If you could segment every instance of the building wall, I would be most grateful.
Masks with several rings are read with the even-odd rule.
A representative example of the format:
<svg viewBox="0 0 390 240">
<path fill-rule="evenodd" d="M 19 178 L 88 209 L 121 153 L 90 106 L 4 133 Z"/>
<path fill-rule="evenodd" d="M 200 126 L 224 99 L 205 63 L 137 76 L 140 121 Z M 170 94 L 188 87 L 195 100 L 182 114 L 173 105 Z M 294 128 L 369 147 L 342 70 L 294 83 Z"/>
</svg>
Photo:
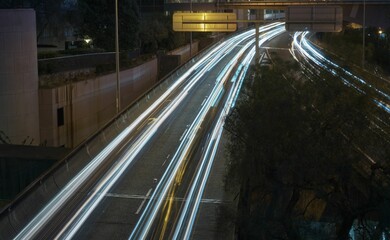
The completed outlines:
<svg viewBox="0 0 390 240">
<path fill-rule="evenodd" d="M 99 129 L 116 115 L 116 74 L 114 73 L 52 89 L 39 89 L 39 96 L 40 116 L 41 142 L 47 146 L 58 146 L 75 147 Z M 124 108 L 157 82 L 157 59 L 152 60 L 135 68 L 120 72 L 121 85 L 121 107 Z"/>
<path fill-rule="evenodd" d="M 248 20 L 248 10 L 242 9 L 236 9 L 238 10 L 233 10 L 235 11 L 237 15 L 237 19 L 238 19 Z M 248 25 L 248 23 L 246 23 L 240 22 L 242 23 L 237 23 L 237 28 L 239 29 L 246 28 Z"/>
<path fill-rule="evenodd" d="M 190 49 L 190 44 L 188 44 L 184 46 L 171 51 L 166 55 L 175 55 L 179 56 L 180 60 L 179 63 L 180 65 L 183 64 L 189 60 L 190 58 L 198 53 L 198 49 L 199 43 L 198 41 L 193 41 L 192 46 Z"/>
<path fill-rule="evenodd" d="M 38 104 L 38 76 L 37 61 L 36 34 L 35 11 L 30 9 L 0 9 L 0 143 L 5 141 L 14 144 L 21 144 L 38 145 L 40 142 Z"/>
<path fill-rule="evenodd" d="M 163 78 L 176 68 L 185 63 L 190 59 L 191 55 L 193 56 L 197 54 L 199 51 L 199 41 L 197 40 L 192 42 L 192 47 L 190 50 L 190 43 L 185 46 L 176 49 L 165 54 L 158 55 L 159 77 L 159 79 Z"/>
</svg>

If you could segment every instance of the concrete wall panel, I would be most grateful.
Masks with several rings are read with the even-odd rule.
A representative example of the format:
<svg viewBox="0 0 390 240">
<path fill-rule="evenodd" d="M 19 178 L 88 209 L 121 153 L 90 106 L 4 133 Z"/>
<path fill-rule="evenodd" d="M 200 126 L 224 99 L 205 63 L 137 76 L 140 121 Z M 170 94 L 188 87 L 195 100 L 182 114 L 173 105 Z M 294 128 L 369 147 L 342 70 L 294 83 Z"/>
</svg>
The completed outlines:
<svg viewBox="0 0 390 240">
<path fill-rule="evenodd" d="M 1 123 L 0 129 L 5 135 L 9 137 L 11 143 L 16 144 L 21 144 L 26 141 L 30 142 L 29 139 L 34 139 L 32 145 L 38 145 L 40 142 L 38 98 L 38 83 L 37 60 L 36 37 L 35 14 L 34 10 L 28 9 L 0 9 L 0 100 Z"/>
<path fill-rule="evenodd" d="M 77 82 L 67 86 L 64 86 L 53 89 L 40 89 L 40 112 L 42 141 L 46 141 L 49 146 L 60 146 L 64 144 L 65 135 L 69 134 L 71 127 L 73 130 L 73 134 L 67 138 L 73 138 L 73 146 L 77 145 L 90 136 L 116 115 L 116 74 L 114 73 L 83 81 Z M 127 106 L 157 82 L 157 59 L 154 59 L 142 65 L 125 71 L 120 72 L 121 96 L 121 105 L 123 109 Z M 56 125 L 57 121 L 56 110 L 61 107 L 67 108 L 65 119 L 65 129 L 60 129 Z M 68 92 L 72 87 L 72 95 L 70 100 Z M 53 114 L 46 113 L 51 107 Z M 65 145 L 71 148 L 69 140 Z M 53 103 L 53 95 L 57 99 Z M 46 123 L 53 123 L 48 126 Z"/>
<path fill-rule="evenodd" d="M 115 106 L 109 106 L 105 108 L 98 111 L 97 116 L 97 120 L 99 125 L 98 128 L 100 128 L 104 126 L 108 121 L 112 119 L 112 115 L 113 117 L 116 113 L 116 109 Z"/>
<path fill-rule="evenodd" d="M 78 119 L 76 121 L 75 119 L 74 127 L 75 131 L 74 132 L 74 138 L 77 144 L 81 143 L 82 141 L 83 140 L 90 136 L 90 135 L 98 130 L 97 125 L 97 120 L 95 116 L 93 117 L 76 118 Z"/>
<path fill-rule="evenodd" d="M 40 135 L 42 144 L 49 146 L 58 146 L 62 145 L 58 143 L 57 138 L 58 129 L 57 124 L 57 106 L 56 102 L 57 102 L 55 91 L 52 89 L 40 89 L 39 94 L 39 101 Z"/>
</svg>

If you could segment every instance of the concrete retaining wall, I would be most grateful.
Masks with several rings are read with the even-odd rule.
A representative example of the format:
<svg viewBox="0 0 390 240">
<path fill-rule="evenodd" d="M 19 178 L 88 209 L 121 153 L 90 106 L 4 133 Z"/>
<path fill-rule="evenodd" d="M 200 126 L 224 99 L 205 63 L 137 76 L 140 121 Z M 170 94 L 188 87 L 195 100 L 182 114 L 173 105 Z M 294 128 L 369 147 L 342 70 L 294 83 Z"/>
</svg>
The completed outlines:
<svg viewBox="0 0 390 240">
<path fill-rule="evenodd" d="M 39 89 L 39 96 L 40 136 L 42 145 L 55 147 L 62 146 L 73 148 L 99 129 L 116 115 L 116 74 L 114 73 L 94 78 L 49 89 Z M 139 66 L 120 73 L 121 83 L 121 106 L 124 108 L 155 84 L 159 78 L 164 76 L 190 59 L 190 47 L 188 45 L 170 52 L 166 55 L 159 58 L 159 61 L 154 59 Z M 198 54 L 198 41 L 192 43 L 192 55 Z"/>
<path fill-rule="evenodd" d="M 185 46 L 179 48 L 172 51 L 167 54 L 161 55 L 158 56 L 158 64 L 159 70 L 158 74 L 159 78 L 160 79 L 167 75 L 168 74 L 176 68 L 183 64 L 191 58 L 191 54 L 193 56 L 197 54 L 199 51 L 199 41 L 192 42 L 192 46 L 191 50 L 189 44 Z"/>
<path fill-rule="evenodd" d="M 51 89 L 39 89 L 39 95 L 40 117 L 40 130 L 42 142 L 48 146 L 58 146 L 75 147 L 114 117 L 116 113 L 116 74 L 114 73 L 82 81 Z M 146 91 L 157 82 L 157 58 L 134 68 L 120 72 L 121 102 L 122 109 L 127 106 Z M 63 110 L 63 115 L 60 114 Z"/>
<path fill-rule="evenodd" d="M 192 43 L 192 47 L 191 49 L 189 44 L 187 45 L 174 50 L 168 53 L 168 55 L 176 55 L 180 56 L 180 65 L 184 63 L 190 59 L 192 54 L 192 56 L 193 56 L 198 53 L 198 47 L 199 43 L 200 42 L 196 41 Z"/>
</svg>

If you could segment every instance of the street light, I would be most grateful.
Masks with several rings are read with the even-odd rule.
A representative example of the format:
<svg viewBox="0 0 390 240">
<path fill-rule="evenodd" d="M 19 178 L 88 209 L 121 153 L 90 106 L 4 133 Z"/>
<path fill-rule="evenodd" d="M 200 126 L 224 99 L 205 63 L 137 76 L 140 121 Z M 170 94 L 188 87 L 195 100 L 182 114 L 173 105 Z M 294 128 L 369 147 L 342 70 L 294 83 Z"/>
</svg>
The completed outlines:
<svg viewBox="0 0 390 240">
<path fill-rule="evenodd" d="M 119 67 L 119 47 L 118 28 L 118 0 L 115 0 L 115 39 L 116 57 L 116 112 L 119 113 L 120 109 L 120 86 Z"/>
<path fill-rule="evenodd" d="M 192 30 L 190 33 L 190 58 L 192 58 Z M 192 0 L 190 0 L 190 12 L 192 13 L 193 12 L 192 9 Z"/>
<path fill-rule="evenodd" d="M 362 62 L 362 67 L 364 70 L 365 66 L 365 29 L 366 13 L 366 1 L 364 0 L 363 5 L 363 45 Z"/>
</svg>

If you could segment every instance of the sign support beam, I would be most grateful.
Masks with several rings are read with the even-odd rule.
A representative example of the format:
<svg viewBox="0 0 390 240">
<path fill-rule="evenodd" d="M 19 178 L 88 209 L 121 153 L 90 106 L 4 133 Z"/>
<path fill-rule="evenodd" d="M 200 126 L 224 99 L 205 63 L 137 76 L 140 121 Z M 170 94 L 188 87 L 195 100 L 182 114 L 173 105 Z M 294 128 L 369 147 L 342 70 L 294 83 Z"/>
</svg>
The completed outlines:
<svg viewBox="0 0 390 240">
<path fill-rule="evenodd" d="M 259 29 L 260 25 L 261 24 L 257 23 L 255 25 L 255 39 L 256 37 L 255 46 L 256 44 L 255 49 L 255 62 L 257 63 L 259 61 L 260 57 L 259 40 L 260 36 L 259 35 Z"/>
</svg>

